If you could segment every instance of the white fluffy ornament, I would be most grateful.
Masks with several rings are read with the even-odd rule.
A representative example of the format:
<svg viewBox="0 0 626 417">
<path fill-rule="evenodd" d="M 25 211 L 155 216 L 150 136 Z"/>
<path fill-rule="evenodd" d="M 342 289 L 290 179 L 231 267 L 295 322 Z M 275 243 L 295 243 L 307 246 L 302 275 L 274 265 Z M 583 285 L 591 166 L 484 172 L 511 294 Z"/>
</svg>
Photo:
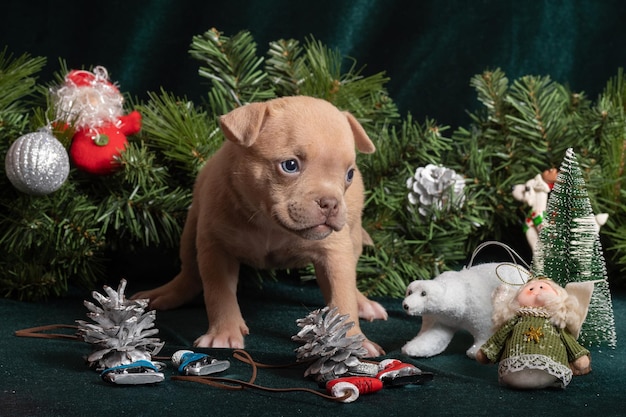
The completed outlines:
<svg viewBox="0 0 626 417">
<path fill-rule="evenodd" d="M 49 194 L 59 189 L 65 181 L 69 173 L 70 166 L 68 154 L 64 146 L 46 129 L 41 130 L 23 135 L 14 142 L 7 153 L 5 160 L 5 169 L 7 177 L 16 189 L 27 194 L 38 196 Z"/>
</svg>

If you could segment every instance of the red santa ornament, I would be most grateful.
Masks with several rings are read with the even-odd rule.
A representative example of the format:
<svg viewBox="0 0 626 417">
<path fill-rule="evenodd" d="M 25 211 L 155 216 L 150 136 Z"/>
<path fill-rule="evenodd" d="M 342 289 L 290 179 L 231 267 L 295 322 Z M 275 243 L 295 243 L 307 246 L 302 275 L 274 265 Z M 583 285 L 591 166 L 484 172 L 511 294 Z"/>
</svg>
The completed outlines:
<svg viewBox="0 0 626 417">
<path fill-rule="evenodd" d="M 97 65 L 92 72 L 84 70 L 72 70 L 66 75 L 64 84 L 53 91 L 57 120 L 65 122 L 74 132 L 69 152 L 72 163 L 79 169 L 92 174 L 105 175 L 115 172 L 119 167 L 118 158 L 127 145 L 127 136 L 138 133 L 141 127 L 141 116 L 139 112 L 133 111 L 125 116 L 123 112 L 123 96 L 115 85 L 109 81 L 107 70 L 103 67 Z"/>
</svg>

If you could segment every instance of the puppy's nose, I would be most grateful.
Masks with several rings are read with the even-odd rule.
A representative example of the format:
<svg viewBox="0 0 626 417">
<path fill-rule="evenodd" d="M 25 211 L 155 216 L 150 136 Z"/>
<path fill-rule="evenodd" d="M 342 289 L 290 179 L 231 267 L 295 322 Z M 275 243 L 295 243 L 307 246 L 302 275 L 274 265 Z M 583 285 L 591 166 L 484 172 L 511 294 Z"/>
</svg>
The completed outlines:
<svg viewBox="0 0 626 417">
<path fill-rule="evenodd" d="M 405 302 L 404 301 L 403 306 L 402 304 L 404 310 L 409 310 L 409 305 Z"/>
<path fill-rule="evenodd" d="M 335 198 L 328 197 L 324 197 L 318 203 L 320 207 L 325 214 L 327 216 L 331 216 L 335 214 L 338 210 L 338 208 L 339 204 L 337 199 Z"/>
</svg>

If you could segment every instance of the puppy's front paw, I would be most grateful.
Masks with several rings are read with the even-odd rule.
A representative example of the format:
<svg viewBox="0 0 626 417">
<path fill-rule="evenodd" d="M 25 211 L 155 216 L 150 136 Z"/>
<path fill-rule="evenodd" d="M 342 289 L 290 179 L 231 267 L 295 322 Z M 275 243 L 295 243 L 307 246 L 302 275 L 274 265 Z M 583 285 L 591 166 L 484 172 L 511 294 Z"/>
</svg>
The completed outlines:
<svg viewBox="0 0 626 417">
<path fill-rule="evenodd" d="M 227 336 L 215 337 L 209 334 L 204 334 L 196 339 L 194 342 L 194 347 L 222 348 L 244 349 L 244 338 L 240 335 L 237 337 L 231 337 Z"/>
<path fill-rule="evenodd" d="M 381 346 L 373 342 L 368 339 L 364 339 L 362 346 L 368 351 L 367 357 L 376 357 L 380 356 L 385 355 L 385 351 L 383 350 Z"/>
<path fill-rule="evenodd" d="M 241 327 L 238 326 L 232 327 L 232 331 L 214 331 L 210 329 L 207 333 L 197 338 L 194 343 L 195 347 L 226 348 L 239 349 L 244 349 L 244 336 L 249 333 L 248 327 L 244 325 Z"/>
<path fill-rule="evenodd" d="M 366 320 L 371 321 L 378 319 L 387 320 L 388 316 L 386 309 L 382 305 L 377 302 L 365 298 L 359 301 L 358 307 L 359 313 L 359 317 Z"/>
</svg>

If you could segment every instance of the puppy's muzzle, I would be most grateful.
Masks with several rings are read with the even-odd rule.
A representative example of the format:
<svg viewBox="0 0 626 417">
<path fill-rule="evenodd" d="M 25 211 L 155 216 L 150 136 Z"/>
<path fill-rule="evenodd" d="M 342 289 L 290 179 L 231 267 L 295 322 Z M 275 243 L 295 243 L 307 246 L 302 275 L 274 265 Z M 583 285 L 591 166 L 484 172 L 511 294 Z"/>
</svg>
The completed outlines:
<svg viewBox="0 0 626 417">
<path fill-rule="evenodd" d="M 317 240 L 324 239 L 334 231 L 340 231 L 345 225 L 347 219 L 346 212 L 343 200 L 332 196 L 325 196 L 314 199 L 296 199 L 288 202 L 286 210 L 282 210 L 278 206 L 274 211 L 274 216 L 276 220 L 280 225 L 306 239 L 311 240 Z"/>
<path fill-rule="evenodd" d="M 332 218 L 337 216 L 339 208 L 339 203 L 337 199 L 329 197 L 323 197 L 318 203 L 321 209 L 323 215 L 328 219 Z"/>
</svg>

